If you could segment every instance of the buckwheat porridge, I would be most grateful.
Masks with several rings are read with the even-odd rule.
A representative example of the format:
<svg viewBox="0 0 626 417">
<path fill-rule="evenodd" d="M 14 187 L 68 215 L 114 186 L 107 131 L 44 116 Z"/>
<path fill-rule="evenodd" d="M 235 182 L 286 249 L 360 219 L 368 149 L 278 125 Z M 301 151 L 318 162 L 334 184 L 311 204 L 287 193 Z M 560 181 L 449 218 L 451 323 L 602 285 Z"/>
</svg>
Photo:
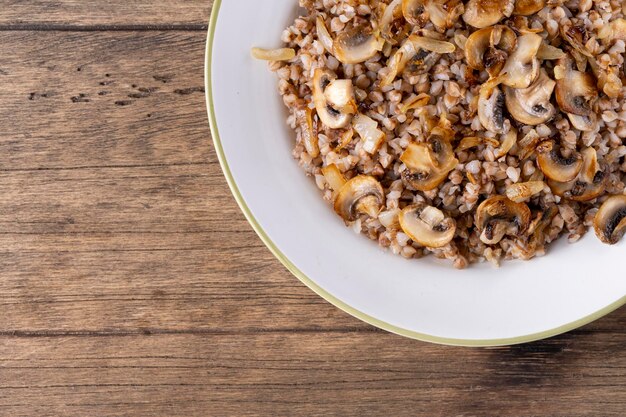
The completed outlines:
<svg viewBox="0 0 626 417">
<path fill-rule="evenodd" d="M 419 258 L 429 254 L 450 260 L 458 269 L 486 259 L 496 264 L 505 259 L 528 259 L 545 254 L 549 243 L 562 236 L 575 243 L 591 226 L 603 242 L 614 245 L 626 231 L 626 106 L 625 95 L 626 3 L 621 0 L 466 0 L 299 0 L 303 13 L 282 34 L 283 49 L 252 49 L 255 57 L 268 60 L 279 78 L 279 91 L 289 112 L 288 123 L 295 131 L 294 157 L 322 191 L 323 197 L 351 228 L 406 258 Z"/>
</svg>

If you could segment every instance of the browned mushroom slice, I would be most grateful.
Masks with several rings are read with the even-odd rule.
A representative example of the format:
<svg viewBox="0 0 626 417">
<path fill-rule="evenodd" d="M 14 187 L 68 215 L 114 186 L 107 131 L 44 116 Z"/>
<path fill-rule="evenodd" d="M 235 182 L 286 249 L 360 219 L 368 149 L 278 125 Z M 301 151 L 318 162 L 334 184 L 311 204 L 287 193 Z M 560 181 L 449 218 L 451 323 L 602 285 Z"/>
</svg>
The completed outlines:
<svg viewBox="0 0 626 417">
<path fill-rule="evenodd" d="M 323 124 L 332 129 L 344 128 L 351 120 L 356 111 L 356 107 L 351 80 L 337 80 L 335 74 L 328 70 L 317 68 L 314 73 L 313 84 L 313 100 L 317 114 Z"/>
<path fill-rule="evenodd" d="M 597 236 L 603 243 L 612 244 L 616 244 L 623 236 L 626 231 L 626 195 L 616 195 L 608 198 L 602 205 L 595 216 L 594 223 L 594 228 Z"/>
<path fill-rule="evenodd" d="M 536 149 L 537 157 L 537 164 L 546 177 L 559 182 L 567 182 L 576 178 L 581 170 L 583 163 L 581 154 L 575 153 L 568 157 L 563 157 L 560 152 L 555 140 L 548 140 L 539 144 Z"/>
<path fill-rule="evenodd" d="M 453 239 L 456 229 L 456 223 L 453 218 L 447 217 L 441 210 L 423 203 L 408 206 L 401 211 L 399 215 L 399 222 L 402 229 L 413 241 L 426 247 L 437 248 L 445 246 Z"/>
<path fill-rule="evenodd" d="M 556 99 L 561 110 L 567 113 L 583 116 L 588 116 L 592 113 L 591 106 L 592 102 L 598 95 L 597 89 L 594 78 L 591 74 L 578 71 L 574 68 L 574 62 L 570 56 L 566 56 L 558 61 L 559 70 L 554 72 L 560 72 L 556 82 Z"/>
<path fill-rule="evenodd" d="M 394 0 L 387 5 L 378 24 L 382 38 L 394 46 L 397 43 L 394 38 L 394 34 L 392 33 L 394 28 L 394 22 L 402 17 L 402 6 L 403 0 Z"/>
<path fill-rule="evenodd" d="M 550 101 L 556 84 L 556 82 L 547 75 L 546 71 L 542 69 L 539 76 L 535 82 L 525 89 L 516 89 L 509 87 L 505 87 L 506 101 L 506 105 L 509 112 L 513 118 L 522 123 L 529 125 L 538 125 L 546 122 L 555 116 L 556 110 Z"/>
<path fill-rule="evenodd" d="M 517 42 L 517 38 L 513 30 L 506 26 L 500 25 L 481 29 L 471 34 L 466 41 L 464 50 L 468 64 L 471 68 L 479 70 L 486 69 L 491 76 L 497 76 L 500 72 L 506 62 L 508 55 L 515 49 Z"/>
<path fill-rule="evenodd" d="M 334 56 L 341 62 L 345 64 L 355 64 L 364 62 L 371 58 L 382 49 L 384 41 L 376 36 L 368 25 L 360 25 L 346 30 L 335 38 L 333 45 Z"/>
<path fill-rule="evenodd" d="M 527 205 L 523 203 L 516 203 L 503 196 L 493 196 L 482 202 L 476 210 L 475 224 L 480 234 L 480 238 L 482 242 L 489 245 L 499 243 L 505 235 L 519 236 L 523 234 L 527 231 L 530 222 L 531 212 Z"/>
<path fill-rule="evenodd" d="M 465 7 L 463 18 L 466 23 L 477 28 L 484 28 L 496 24 L 505 17 L 509 17 L 513 13 L 515 2 L 515 0 L 469 0 Z"/>
<path fill-rule="evenodd" d="M 386 69 L 387 73 L 383 75 L 380 84 L 381 88 L 387 86 L 394 82 L 395 78 L 400 74 L 404 73 L 408 76 L 415 75 L 419 75 L 428 72 L 439 59 L 442 53 L 447 53 L 455 51 L 455 47 L 450 43 L 427 38 L 415 35 L 410 35 L 403 43 L 388 61 Z"/>
<path fill-rule="evenodd" d="M 436 188 L 458 164 L 458 160 L 455 158 L 453 150 L 449 140 L 435 130 L 426 143 L 411 143 L 400 157 L 400 160 L 406 165 L 407 169 L 402 172 L 402 179 L 414 188 L 421 191 L 427 191 Z"/>
<path fill-rule="evenodd" d="M 589 35 L 585 28 L 579 25 L 566 24 L 560 27 L 562 37 L 574 48 L 574 50 L 583 55 L 590 58 L 593 58 L 593 54 L 586 48 L 585 44 L 589 39 Z"/>
<path fill-rule="evenodd" d="M 559 211 L 556 205 L 552 204 L 538 213 L 535 219 L 530 224 L 528 232 L 530 236 L 528 244 L 529 259 L 535 256 L 535 250 L 538 245 L 545 243 L 545 232 L 548 228 Z"/>
<path fill-rule="evenodd" d="M 517 0 L 515 3 L 515 7 L 513 13 L 514 15 L 518 15 L 529 16 L 538 12 L 546 6 L 546 0 Z"/>
<path fill-rule="evenodd" d="M 406 21 L 412 25 L 422 27 L 427 23 L 429 19 L 429 15 L 426 9 L 426 5 L 431 0 L 402 0 L 402 13 Z"/>
<path fill-rule="evenodd" d="M 507 74 L 503 80 L 502 83 L 510 87 L 517 88 L 525 88 L 529 87 L 539 74 L 540 68 L 540 64 L 537 58 L 537 54 L 544 39 L 539 35 L 530 33 L 520 36 L 517 40 L 517 46 L 508 59 L 502 70 L 502 74 Z"/>
<path fill-rule="evenodd" d="M 478 117 L 483 127 L 490 132 L 502 134 L 507 132 L 510 128 L 510 122 L 504 117 L 505 101 L 505 94 L 496 86 L 490 88 L 486 83 L 481 89 L 478 104 Z"/>
<path fill-rule="evenodd" d="M 383 188 L 380 184 L 374 177 L 363 175 L 358 175 L 347 182 L 341 187 L 337 193 L 334 204 L 334 209 L 345 221 L 354 221 L 359 213 L 363 213 L 372 217 L 376 217 L 384 203 L 385 199 Z"/>
<path fill-rule="evenodd" d="M 595 199 L 604 193 L 606 184 L 606 174 L 601 168 L 597 159 L 597 151 L 593 148 L 587 148 L 581 151 L 583 162 L 582 168 L 576 179 L 568 182 L 559 182 L 551 180 L 548 183 L 554 194 L 573 201 L 586 202 Z"/>
</svg>

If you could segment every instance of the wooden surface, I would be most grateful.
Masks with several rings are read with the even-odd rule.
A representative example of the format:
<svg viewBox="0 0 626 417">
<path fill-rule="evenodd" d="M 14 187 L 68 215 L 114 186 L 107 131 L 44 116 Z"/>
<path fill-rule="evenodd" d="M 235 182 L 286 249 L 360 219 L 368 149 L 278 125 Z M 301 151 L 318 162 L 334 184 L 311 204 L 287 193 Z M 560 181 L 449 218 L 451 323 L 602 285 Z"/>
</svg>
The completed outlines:
<svg viewBox="0 0 626 417">
<path fill-rule="evenodd" d="M 373 328 L 330 306 L 298 282 L 269 253 L 243 218 L 228 190 L 210 142 L 203 95 L 203 57 L 210 0 L 83 1 L 75 0 L 2 1 L 0 18 L 0 416 L 475 416 L 624 416 L 626 412 L 626 309 L 620 310 L 587 327 L 553 339 L 522 346 L 484 349 L 442 347 L 404 339 Z"/>
</svg>

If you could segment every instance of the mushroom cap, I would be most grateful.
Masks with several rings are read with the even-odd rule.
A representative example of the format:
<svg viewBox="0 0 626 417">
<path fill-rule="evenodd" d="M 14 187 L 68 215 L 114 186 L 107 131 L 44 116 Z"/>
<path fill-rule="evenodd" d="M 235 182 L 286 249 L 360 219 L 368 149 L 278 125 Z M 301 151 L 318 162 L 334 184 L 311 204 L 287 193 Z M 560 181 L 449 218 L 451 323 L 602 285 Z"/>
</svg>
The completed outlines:
<svg viewBox="0 0 626 417">
<path fill-rule="evenodd" d="M 500 25 L 481 29 L 472 33 L 466 41 L 464 49 L 466 58 L 469 66 L 474 69 L 480 70 L 487 69 L 492 76 L 498 75 L 504 64 L 509 53 L 514 50 L 517 42 L 517 38 L 513 30 L 506 26 Z"/>
<path fill-rule="evenodd" d="M 591 108 L 592 102 L 598 97 L 598 92 L 594 77 L 591 74 L 578 71 L 573 68 L 573 61 L 571 57 L 567 56 L 558 61 L 558 66 L 564 69 L 564 74 L 556 81 L 556 100 L 561 110 L 567 113 L 582 116 L 590 116 L 592 112 Z"/>
<path fill-rule="evenodd" d="M 402 73 L 408 76 L 419 75 L 429 71 L 439 59 L 441 55 L 437 53 L 422 48 L 421 45 L 430 45 L 423 38 L 416 35 L 411 35 L 405 40 L 397 51 L 392 55 L 387 64 L 387 69 L 388 73 L 381 78 L 380 86 L 384 87 L 393 83 L 397 75 Z"/>
<path fill-rule="evenodd" d="M 429 0 L 402 0 L 402 13 L 406 21 L 410 24 L 415 26 L 422 27 L 427 23 L 429 19 L 429 15 L 426 9 L 426 6 Z"/>
<path fill-rule="evenodd" d="M 517 38 L 517 46 L 508 59 L 502 70 L 502 74 L 506 74 L 502 82 L 504 84 L 514 88 L 528 88 L 540 73 L 540 63 L 536 56 L 543 41 L 542 37 L 533 33 L 528 33 Z"/>
<path fill-rule="evenodd" d="M 602 205 L 596 214 L 594 221 L 594 227 L 596 234 L 601 241 L 608 244 L 616 244 L 622 237 L 626 231 L 626 195 L 615 195 L 608 198 Z"/>
<path fill-rule="evenodd" d="M 550 101 L 556 82 L 549 77 L 544 69 L 542 69 L 537 79 L 527 89 L 516 89 L 509 87 L 505 87 L 506 105 L 509 112 L 513 118 L 522 123 L 529 125 L 538 125 L 544 123 L 555 116 L 556 110 Z"/>
<path fill-rule="evenodd" d="M 487 130 L 494 133 L 506 133 L 510 125 L 504 116 L 505 100 L 505 95 L 498 87 L 494 87 L 490 93 L 487 88 L 481 90 L 481 92 L 478 103 L 478 117 L 483 127 Z"/>
<path fill-rule="evenodd" d="M 534 14 L 538 12 L 546 6 L 546 0 L 516 0 L 514 9 L 513 14 L 518 15 L 528 16 Z"/>
<path fill-rule="evenodd" d="M 513 13 L 515 2 L 515 0 L 469 0 L 465 7 L 463 18 L 466 23 L 477 28 L 483 28 L 494 25 L 505 17 L 509 17 Z"/>
<path fill-rule="evenodd" d="M 526 204 L 513 202 L 504 196 L 497 195 L 489 198 L 481 203 L 477 209 L 475 219 L 475 224 L 480 233 L 480 238 L 483 243 L 488 244 L 496 244 L 503 238 L 505 234 L 514 235 L 520 235 L 526 232 L 530 224 L 531 212 Z"/>
<path fill-rule="evenodd" d="M 338 191 L 334 203 L 334 209 L 345 221 L 354 221 L 359 212 L 375 217 L 384 203 L 385 199 L 384 192 L 382 187 L 378 180 L 371 176 L 363 175 L 358 175 L 345 183 Z"/>
<path fill-rule="evenodd" d="M 587 116 L 582 116 L 574 114 L 567 113 L 569 119 L 573 127 L 581 131 L 586 132 L 594 131 L 598 127 L 598 122 L 597 116 L 594 112 Z"/>
<path fill-rule="evenodd" d="M 454 157 L 454 152 L 448 138 L 436 132 L 430 135 L 427 143 L 410 143 L 399 159 L 408 167 L 402 173 L 402 179 L 414 188 L 421 191 L 427 191 L 436 188 L 458 164 L 458 160 Z"/>
<path fill-rule="evenodd" d="M 337 129 L 345 127 L 351 120 L 356 111 L 351 80 L 336 80 L 336 76 L 333 72 L 319 68 L 315 70 L 313 80 L 313 100 L 316 110 L 318 116 L 324 125 L 332 129 Z M 335 105 L 329 100 L 336 101 L 337 105 Z"/>
<path fill-rule="evenodd" d="M 538 145 L 536 149 L 537 157 L 537 164 L 546 177 L 559 182 L 566 182 L 574 180 L 578 175 L 582 168 L 583 162 L 581 155 L 576 153 L 569 157 L 563 157 L 560 152 L 555 140 L 546 140 Z"/>
<path fill-rule="evenodd" d="M 366 25 L 360 25 L 346 30 L 335 38 L 333 45 L 334 56 L 341 62 L 345 64 L 355 64 L 364 62 L 371 58 L 381 50 L 384 42 L 374 34 L 370 26 Z"/>
<path fill-rule="evenodd" d="M 561 80 L 557 81 L 556 92 L 556 98 L 561 110 L 567 113 L 583 116 L 590 116 L 591 110 L 589 101 L 597 96 L 597 90 L 595 86 L 594 79 L 591 74 L 574 71 L 571 75 Z"/>
<path fill-rule="evenodd" d="M 601 168 L 597 159 L 597 151 L 593 148 L 589 147 L 581 151 L 581 155 L 583 160 L 583 165 L 576 179 L 568 182 L 561 182 L 550 180 L 548 183 L 553 193 L 564 198 L 575 201 L 584 202 L 592 200 L 600 196 L 605 191 L 607 175 Z"/>
<path fill-rule="evenodd" d="M 445 246 L 453 239 L 456 229 L 456 223 L 453 218 L 448 217 L 439 209 L 423 203 L 406 206 L 399 214 L 399 222 L 402 229 L 412 240 L 421 245 L 426 247 L 437 248 Z"/>
</svg>

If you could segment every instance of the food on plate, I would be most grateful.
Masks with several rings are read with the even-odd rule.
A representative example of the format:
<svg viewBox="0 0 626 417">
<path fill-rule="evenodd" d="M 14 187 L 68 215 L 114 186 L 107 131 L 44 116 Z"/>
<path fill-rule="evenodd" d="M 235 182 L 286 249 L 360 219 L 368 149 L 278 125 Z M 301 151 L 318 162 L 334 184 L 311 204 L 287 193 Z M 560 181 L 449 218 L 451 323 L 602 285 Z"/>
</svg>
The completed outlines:
<svg viewBox="0 0 626 417">
<path fill-rule="evenodd" d="M 324 197 L 349 227 L 408 259 L 429 255 L 450 260 L 457 269 L 485 260 L 497 264 L 506 259 L 528 259 L 545 254 L 550 243 L 564 235 L 570 243 L 579 240 L 592 226 L 601 242 L 615 245 L 626 232 L 626 87 L 626 5 L 619 1 L 569 0 L 300 0 L 302 14 L 283 32 L 281 49 L 252 49 L 254 57 L 270 61 L 270 68 L 278 74 L 278 88 L 289 113 L 288 123 L 296 133 L 293 154 L 306 173 L 314 178 Z"/>
</svg>

